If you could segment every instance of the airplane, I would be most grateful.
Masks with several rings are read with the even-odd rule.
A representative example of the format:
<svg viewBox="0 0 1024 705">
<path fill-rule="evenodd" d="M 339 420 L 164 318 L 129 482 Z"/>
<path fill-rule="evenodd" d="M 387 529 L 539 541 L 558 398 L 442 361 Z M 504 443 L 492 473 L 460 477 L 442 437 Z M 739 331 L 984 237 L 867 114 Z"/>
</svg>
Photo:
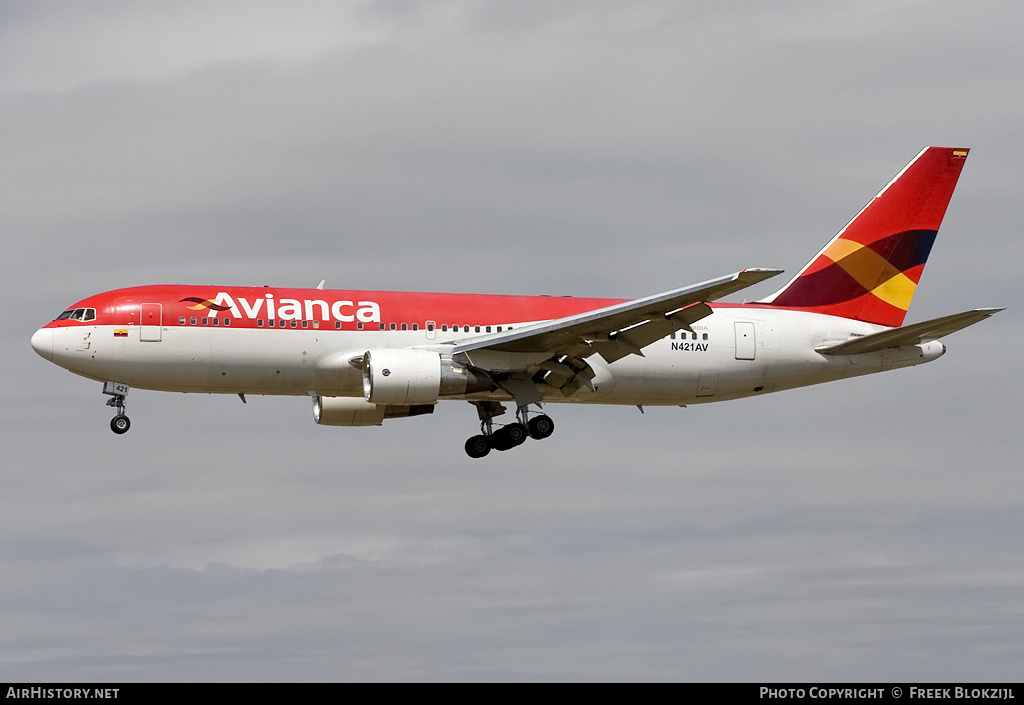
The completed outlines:
<svg viewBox="0 0 1024 705">
<path fill-rule="evenodd" d="M 386 420 L 431 414 L 440 400 L 465 400 L 475 406 L 481 430 L 466 441 L 465 452 L 474 459 L 551 436 L 555 423 L 541 408 L 548 402 L 681 406 L 742 398 L 930 362 L 946 352 L 940 338 L 996 314 L 1001 308 L 981 308 L 905 326 L 904 320 L 969 149 L 927 147 L 902 170 L 784 286 L 766 298 L 750 303 L 723 303 L 718 300 L 781 273 L 777 269 L 754 268 L 635 300 L 564 297 L 389 292 L 315 289 L 190 285 L 139 286 L 102 293 L 78 301 L 32 335 L 31 345 L 41 357 L 86 378 L 99 381 L 116 412 L 109 426 L 118 435 L 130 430 L 125 399 L 130 389 L 231 394 L 311 396 L 315 423 L 330 426 L 379 426 Z M 508 402 L 515 415 L 498 425 Z"/>
</svg>

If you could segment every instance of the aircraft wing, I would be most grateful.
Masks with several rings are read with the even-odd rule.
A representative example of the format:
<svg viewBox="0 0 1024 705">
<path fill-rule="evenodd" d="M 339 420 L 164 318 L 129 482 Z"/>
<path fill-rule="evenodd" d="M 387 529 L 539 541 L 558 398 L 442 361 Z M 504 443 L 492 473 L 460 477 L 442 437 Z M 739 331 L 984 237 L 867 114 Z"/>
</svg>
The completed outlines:
<svg viewBox="0 0 1024 705">
<path fill-rule="evenodd" d="M 549 353 L 585 357 L 596 352 L 609 363 L 633 353 L 643 356 L 642 348 L 678 329 L 684 329 L 713 312 L 706 302 L 716 300 L 779 274 L 783 270 L 767 269 L 748 269 L 737 273 L 678 289 L 558 319 L 537 323 L 512 330 L 471 338 L 454 346 L 453 355 L 483 349 L 511 353 Z"/>
<path fill-rule="evenodd" d="M 828 355 L 848 355 L 880 351 L 889 348 L 918 344 L 937 339 L 985 319 L 999 312 L 1003 308 L 981 308 L 924 322 L 892 329 L 854 339 L 837 345 L 817 349 L 817 352 Z"/>
</svg>

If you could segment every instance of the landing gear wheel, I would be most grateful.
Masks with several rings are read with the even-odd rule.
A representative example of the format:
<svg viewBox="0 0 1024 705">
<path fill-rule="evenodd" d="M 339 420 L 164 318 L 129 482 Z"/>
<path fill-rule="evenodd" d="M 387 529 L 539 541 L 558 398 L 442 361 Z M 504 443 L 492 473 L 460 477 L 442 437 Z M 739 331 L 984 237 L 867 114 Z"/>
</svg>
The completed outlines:
<svg viewBox="0 0 1024 705">
<path fill-rule="evenodd" d="M 531 438 L 538 440 L 544 439 L 552 435 L 554 428 L 553 420 L 547 415 L 534 416 L 529 421 L 529 434 Z"/>
<path fill-rule="evenodd" d="M 129 418 L 123 414 L 118 414 L 111 420 L 110 425 L 111 430 L 116 434 L 120 435 L 126 433 L 130 428 L 131 424 Z"/>
<path fill-rule="evenodd" d="M 492 434 L 490 439 L 492 447 L 496 450 L 501 451 L 505 451 L 513 448 L 512 444 L 508 438 L 505 428 L 500 428 Z"/>
<path fill-rule="evenodd" d="M 505 451 L 522 444 L 528 438 L 526 426 L 518 422 L 509 424 L 494 432 L 491 438 L 494 449 L 501 451 Z"/>
<path fill-rule="evenodd" d="M 518 446 L 525 442 L 529 436 L 527 427 L 524 424 L 516 422 L 508 425 L 504 429 L 512 443 L 512 447 Z"/>
<path fill-rule="evenodd" d="M 465 452 L 472 458 L 480 458 L 485 456 L 491 451 L 491 443 L 487 436 L 481 435 L 477 435 L 468 439 L 465 444 Z"/>
<path fill-rule="evenodd" d="M 494 431 L 492 422 L 493 418 L 505 413 L 505 408 L 500 402 L 486 401 L 476 401 L 471 403 L 476 407 L 481 425 L 481 431 L 480 435 L 472 437 L 466 441 L 465 448 L 466 452 L 470 457 L 477 458 L 487 455 L 491 449 L 502 451 L 507 451 L 524 443 L 531 435 L 531 431 L 525 422 L 527 414 L 525 407 L 521 407 L 516 415 L 518 420 Z M 550 434 L 553 425 L 548 418 L 547 434 Z"/>
</svg>

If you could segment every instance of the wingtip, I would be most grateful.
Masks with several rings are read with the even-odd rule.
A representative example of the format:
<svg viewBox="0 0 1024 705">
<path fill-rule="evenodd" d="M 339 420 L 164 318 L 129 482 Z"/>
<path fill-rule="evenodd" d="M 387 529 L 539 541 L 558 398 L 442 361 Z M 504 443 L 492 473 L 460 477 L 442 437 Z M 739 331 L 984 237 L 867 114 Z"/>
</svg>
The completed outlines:
<svg viewBox="0 0 1024 705">
<path fill-rule="evenodd" d="M 738 276 L 749 274 L 756 276 L 762 279 L 765 279 L 776 276 L 786 271 L 782 269 L 766 268 L 747 268 L 738 273 Z"/>
</svg>

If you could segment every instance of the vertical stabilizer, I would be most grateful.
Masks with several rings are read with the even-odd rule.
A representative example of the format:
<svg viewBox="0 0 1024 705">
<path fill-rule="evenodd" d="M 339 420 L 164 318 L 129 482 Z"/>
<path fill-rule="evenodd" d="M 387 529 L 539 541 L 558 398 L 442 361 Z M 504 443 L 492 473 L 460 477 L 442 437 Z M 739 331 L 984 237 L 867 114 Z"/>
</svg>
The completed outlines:
<svg viewBox="0 0 1024 705">
<path fill-rule="evenodd" d="M 909 164 L 813 259 L 784 287 L 763 301 L 774 306 L 798 308 L 893 327 L 902 324 L 969 150 L 965 148 L 927 147 Z"/>
</svg>

